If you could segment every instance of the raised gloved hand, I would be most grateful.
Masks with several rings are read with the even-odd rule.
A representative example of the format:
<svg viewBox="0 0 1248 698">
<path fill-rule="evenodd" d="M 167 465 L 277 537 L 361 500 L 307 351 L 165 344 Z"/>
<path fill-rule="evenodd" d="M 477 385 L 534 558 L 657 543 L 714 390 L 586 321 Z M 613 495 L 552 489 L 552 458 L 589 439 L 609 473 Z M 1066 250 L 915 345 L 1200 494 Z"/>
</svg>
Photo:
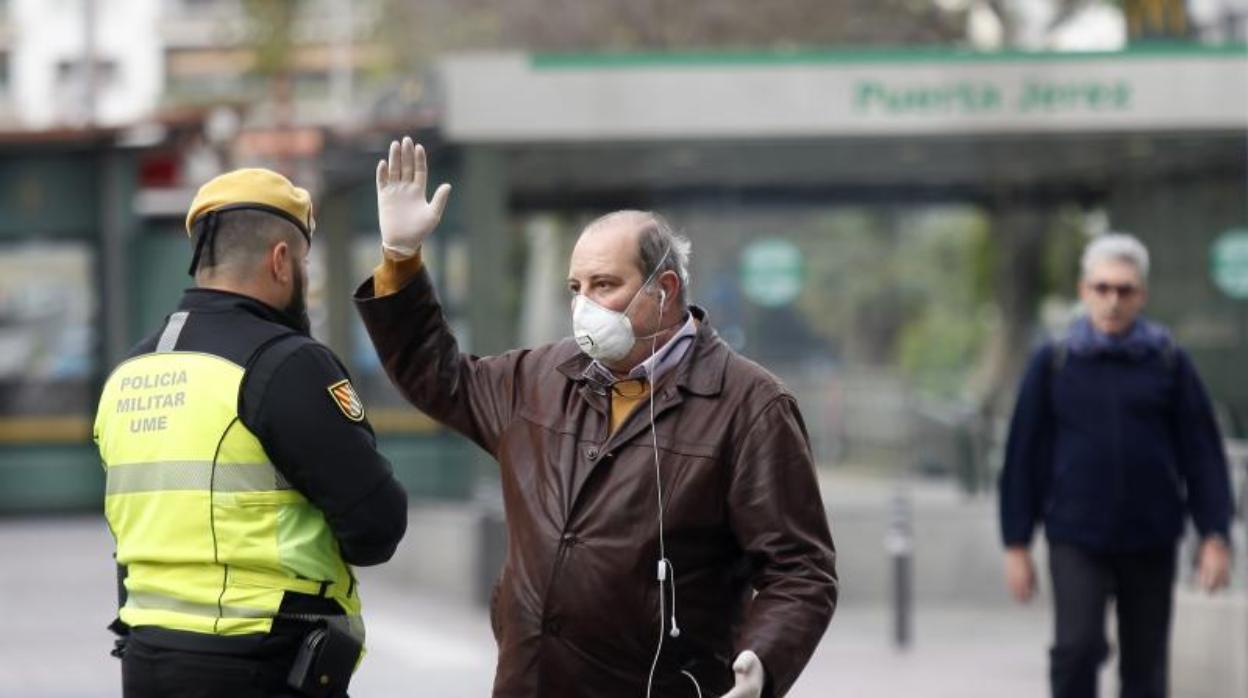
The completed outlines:
<svg viewBox="0 0 1248 698">
<path fill-rule="evenodd" d="M 727 693 L 721 698 L 760 698 L 764 687 L 765 679 L 765 671 L 761 661 L 753 651 L 745 650 L 739 654 L 733 665 L 735 680 L 734 687 Z"/>
<path fill-rule="evenodd" d="M 425 152 L 422 146 L 414 144 L 410 137 L 404 137 L 401 142 L 391 141 L 388 160 L 379 161 L 376 173 L 379 225 L 384 253 L 392 259 L 401 260 L 414 256 L 442 218 L 451 189 L 449 184 L 440 184 L 430 201 L 426 201 L 426 189 L 428 170 Z"/>
</svg>

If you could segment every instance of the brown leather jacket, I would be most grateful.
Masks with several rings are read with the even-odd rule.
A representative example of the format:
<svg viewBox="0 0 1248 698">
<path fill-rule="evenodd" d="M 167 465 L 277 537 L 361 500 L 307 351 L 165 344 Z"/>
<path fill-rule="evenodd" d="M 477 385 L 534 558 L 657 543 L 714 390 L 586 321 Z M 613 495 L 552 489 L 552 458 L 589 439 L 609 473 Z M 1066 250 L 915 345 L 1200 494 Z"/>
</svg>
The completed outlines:
<svg viewBox="0 0 1248 698">
<path fill-rule="evenodd" d="M 610 436 L 607 393 L 581 377 L 589 361 L 571 340 L 486 358 L 461 354 L 442 313 L 427 274 L 422 270 L 396 294 L 375 298 L 371 278 L 357 292 L 356 303 L 389 377 L 419 409 L 491 452 L 500 465 L 508 534 L 508 554 L 489 610 L 499 650 L 494 697 L 642 697 L 661 630 L 657 568 L 660 557 L 655 464 L 648 410 L 643 404 Z M 750 648 L 763 660 L 770 695 L 786 694 L 811 655 L 832 617 L 838 596 L 834 548 L 816 480 L 806 431 L 794 398 L 771 374 L 735 353 L 702 321 L 693 347 L 657 387 L 654 410 L 663 484 L 665 551 L 675 570 L 677 639 L 667 635 L 655 679 L 655 696 L 695 696 L 682 668 L 697 677 L 705 696 L 718 696 L 733 686 L 731 663 L 738 652 Z M 666 585 L 664 629 L 671 629 L 671 585 Z"/>
</svg>

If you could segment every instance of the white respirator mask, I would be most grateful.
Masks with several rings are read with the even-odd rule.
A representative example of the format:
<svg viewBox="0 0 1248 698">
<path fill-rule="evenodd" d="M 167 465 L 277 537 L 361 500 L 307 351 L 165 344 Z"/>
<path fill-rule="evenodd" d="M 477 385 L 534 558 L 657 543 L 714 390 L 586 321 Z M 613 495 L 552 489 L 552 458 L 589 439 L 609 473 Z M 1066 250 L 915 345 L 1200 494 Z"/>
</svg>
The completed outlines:
<svg viewBox="0 0 1248 698">
<path fill-rule="evenodd" d="M 600 305 L 582 294 L 577 294 L 574 300 L 572 312 L 573 335 L 581 351 L 591 358 L 603 362 L 614 362 L 626 357 L 637 341 L 648 337 L 639 338 L 635 336 L 628 313 L 638 296 L 652 281 L 670 252 L 669 248 L 622 312 L 611 310 Z M 661 296 L 664 302 L 667 294 L 663 292 Z"/>
<path fill-rule="evenodd" d="M 618 312 L 607 309 L 584 296 L 578 294 L 574 300 L 572 317 L 574 337 L 581 351 L 593 359 L 606 362 L 612 362 L 624 358 L 634 346 L 636 340 L 630 321 L 625 312 Z"/>
</svg>

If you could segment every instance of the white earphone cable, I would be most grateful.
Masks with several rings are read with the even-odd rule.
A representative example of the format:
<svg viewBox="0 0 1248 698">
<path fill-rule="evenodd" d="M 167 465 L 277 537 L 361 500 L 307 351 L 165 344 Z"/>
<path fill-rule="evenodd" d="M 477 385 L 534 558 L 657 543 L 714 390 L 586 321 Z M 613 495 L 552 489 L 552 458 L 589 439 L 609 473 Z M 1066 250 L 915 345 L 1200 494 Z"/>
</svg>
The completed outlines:
<svg viewBox="0 0 1248 698">
<path fill-rule="evenodd" d="M 660 558 L 658 563 L 656 575 L 659 586 L 659 602 L 660 606 L 659 623 L 659 638 L 647 681 L 646 698 L 651 698 L 654 676 L 664 643 L 665 635 L 664 627 L 666 615 L 663 584 L 668 572 L 664 535 L 662 487 L 660 461 L 655 424 L 655 386 L 653 380 L 653 359 L 657 351 L 657 335 L 651 337 L 651 370 L 647 378 L 649 382 L 649 409 L 656 478 Z M 658 326 L 662 327 L 663 306 L 660 302 Z"/>
<path fill-rule="evenodd" d="M 657 565 L 656 576 L 659 586 L 660 621 L 658 642 L 649 673 L 646 688 L 646 698 L 651 698 L 655 671 L 665 643 L 665 623 L 667 616 L 664 582 L 670 580 L 671 608 L 671 629 L 670 634 L 674 638 L 680 635 L 676 619 L 676 573 L 673 563 L 666 557 L 663 498 L 660 453 L 657 440 L 655 403 L 655 386 L 652 375 L 649 375 L 649 407 L 656 480 L 660 558 Z M 657 352 L 657 332 L 651 339 L 650 371 L 653 372 L 653 360 Z M 703 695 L 695 677 L 687 670 L 680 671 L 693 683 L 699 698 Z M 662 326 L 663 314 L 666 295 L 664 292 L 661 297 L 658 322 L 658 326 Z"/>
<path fill-rule="evenodd" d="M 699 684 L 694 676 L 690 672 L 686 670 L 682 670 L 682 674 L 686 676 L 693 683 L 698 698 L 702 698 L 702 692 Z"/>
</svg>

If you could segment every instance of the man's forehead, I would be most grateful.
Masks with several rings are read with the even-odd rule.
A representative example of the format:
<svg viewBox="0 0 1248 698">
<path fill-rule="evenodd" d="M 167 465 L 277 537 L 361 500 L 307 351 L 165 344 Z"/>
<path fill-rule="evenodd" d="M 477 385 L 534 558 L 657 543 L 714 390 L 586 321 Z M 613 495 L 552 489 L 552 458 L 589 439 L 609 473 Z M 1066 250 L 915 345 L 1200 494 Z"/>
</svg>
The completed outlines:
<svg viewBox="0 0 1248 698">
<path fill-rule="evenodd" d="M 619 275 L 626 275 L 636 271 L 636 259 L 638 252 L 636 228 L 621 221 L 593 227 L 583 231 L 573 250 L 570 261 L 570 271 L 573 276 L 578 274 L 611 273 Z"/>
<path fill-rule="evenodd" d="M 1090 280 L 1124 280 L 1141 281 L 1141 275 L 1133 263 L 1124 260 L 1109 258 L 1096 261 L 1090 265 L 1086 278 Z"/>
<path fill-rule="evenodd" d="M 581 239 L 600 242 L 610 242 L 635 246 L 639 232 L 646 222 L 645 218 L 632 212 L 623 212 L 607 216 L 587 226 L 581 233 Z"/>
</svg>

